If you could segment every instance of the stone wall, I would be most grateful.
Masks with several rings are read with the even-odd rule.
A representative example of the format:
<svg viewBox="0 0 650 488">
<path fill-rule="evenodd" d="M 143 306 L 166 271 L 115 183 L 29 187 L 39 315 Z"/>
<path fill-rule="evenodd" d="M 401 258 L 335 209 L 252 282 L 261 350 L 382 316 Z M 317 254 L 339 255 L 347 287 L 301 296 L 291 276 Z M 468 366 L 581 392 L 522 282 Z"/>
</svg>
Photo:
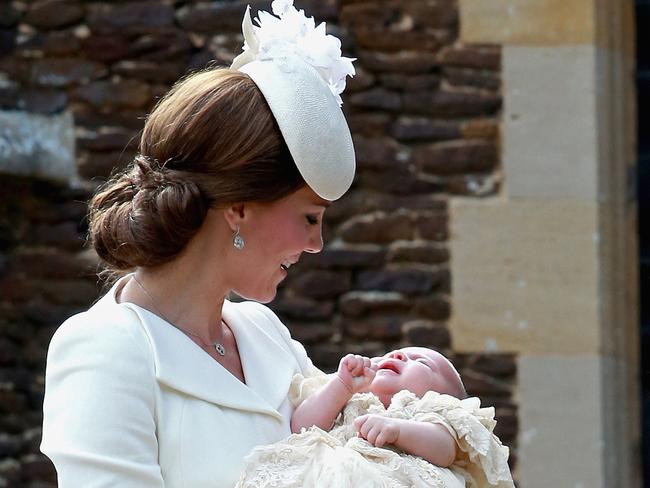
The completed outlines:
<svg viewBox="0 0 650 488">
<path fill-rule="evenodd" d="M 296 2 L 342 38 L 345 54 L 357 57 L 358 74 L 349 84 L 343 103 L 355 140 L 359 170 L 352 190 L 327 212 L 324 232 L 327 245 L 322 254 L 305 256 L 293 269 L 272 306 L 305 345 L 317 365 L 332 371 L 343 354 L 352 350 L 374 355 L 407 344 L 428 345 L 448 354 L 460 370 L 469 392 L 497 407 L 498 433 L 508 446 L 516 446 L 517 408 L 513 395 L 517 377 L 515 356 L 504 354 L 454 354 L 453 339 L 447 325 L 453 303 L 449 265 L 447 200 L 451 194 L 477 198 L 494 195 L 500 191 L 499 121 L 501 108 L 500 49 L 492 46 L 460 44 L 457 5 L 451 0 L 356 1 L 313 0 Z M 239 1 L 78 2 L 79 1 L 4 2 L 0 8 L 0 108 L 8 113 L 74 114 L 78 178 L 64 184 L 22 176 L 0 175 L 0 486 L 54 486 L 55 475 L 49 463 L 38 451 L 45 356 L 49 338 L 63 319 L 87 306 L 99 295 L 94 254 L 84 247 L 84 200 L 114 168 L 132 160 L 143 116 L 180 75 L 213 61 L 227 65 L 243 43 L 239 30 L 244 4 Z M 253 8 L 268 8 L 268 2 L 253 1 Z"/>
</svg>

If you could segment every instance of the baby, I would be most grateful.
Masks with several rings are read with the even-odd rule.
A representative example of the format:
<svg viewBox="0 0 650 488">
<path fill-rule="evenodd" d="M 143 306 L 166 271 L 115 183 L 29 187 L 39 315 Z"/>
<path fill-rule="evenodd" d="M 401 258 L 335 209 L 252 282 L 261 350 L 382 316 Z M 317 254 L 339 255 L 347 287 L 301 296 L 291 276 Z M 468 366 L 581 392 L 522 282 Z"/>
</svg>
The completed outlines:
<svg viewBox="0 0 650 488">
<path fill-rule="evenodd" d="M 514 488 L 507 463 L 508 451 L 492 433 L 494 426 L 494 408 L 481 408 L 477 398 L 465 399 L 466 395 L 460 376 L 450 362 L 437 351 L 420 347 L 409 347 L 390 352 L 382 357 L 370 359 L 362 356 L 349 354 L 340 361 L 337 373 L 306 378 L 297 375 L 292 385 L 291 396 L 297 406 L 291 421 L 294 434 L 284 441 L 256 448 L 249 456 L 237 487 L 281 486 L 285 488 L 302 486 L 369 487 L 487 487 Z"/>
</svg>

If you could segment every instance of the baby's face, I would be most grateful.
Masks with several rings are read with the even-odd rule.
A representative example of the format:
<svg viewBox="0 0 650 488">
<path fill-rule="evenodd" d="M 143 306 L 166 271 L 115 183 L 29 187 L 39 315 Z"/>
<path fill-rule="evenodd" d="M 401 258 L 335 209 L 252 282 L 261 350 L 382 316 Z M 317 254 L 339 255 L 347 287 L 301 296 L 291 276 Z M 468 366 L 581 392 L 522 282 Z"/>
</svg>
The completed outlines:
<svg viewBox="0 0 650 488">
<path fill-rule="evenodd" d="M 377 367 L 376 375 L 368 390 L 378 396 L 385 405 L 390 404 L 390 399 L 396 393 L 405 389 L 410 391 L 421 397 L 428 391 L 432 390 L 441 393 L 453 394 L 456 390 L 451 380 L 456 373 L 441 354 L 433 350 L 421 347 L 409 347 L 389 352 L 381 357 L 371 359 L 372 363 Z"/>
</svg>

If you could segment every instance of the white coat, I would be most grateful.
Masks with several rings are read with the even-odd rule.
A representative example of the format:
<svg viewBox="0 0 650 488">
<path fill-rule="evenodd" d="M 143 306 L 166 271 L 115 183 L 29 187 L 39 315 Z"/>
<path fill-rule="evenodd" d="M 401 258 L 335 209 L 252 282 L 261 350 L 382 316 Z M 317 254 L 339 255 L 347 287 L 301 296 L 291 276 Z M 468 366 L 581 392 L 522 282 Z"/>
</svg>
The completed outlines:
<svg viewBox="0 0 650 488">
<path fill-rule="evenodd" d="M 313 375 L 317 372 L 300 344 L 292 340 L 287 329 L 267 307 L 253 302 L 223 304 L 223 317 L 235 335 L 246 381 L 244 385 L 180 331 L 147 310 L 130 303 L 117 303 L 114 296 L 119 281 L 111 291 L 87 311 L 71 317 L 56 332 L 49 347 L 46 375 L 42 450 L 55 464 L 60 488 L 99 487 L 141 488 L 156 487 L 232 487 L 237 481 L 244 457 L 256 445 L 271 443 L 290 435 L 290 418 L 293 408 L 287 396 L 293 374 Z"/>
</svg>

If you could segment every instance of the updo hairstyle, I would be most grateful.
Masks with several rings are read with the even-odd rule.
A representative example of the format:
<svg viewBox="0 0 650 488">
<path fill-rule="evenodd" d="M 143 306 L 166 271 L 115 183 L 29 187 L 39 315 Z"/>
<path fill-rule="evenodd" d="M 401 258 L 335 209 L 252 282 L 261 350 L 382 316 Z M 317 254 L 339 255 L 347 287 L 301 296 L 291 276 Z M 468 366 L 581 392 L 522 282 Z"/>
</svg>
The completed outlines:
<svg viewBox="0 0 650 488">
<path fill-rule="evenodd" d="M 261 92 L 248 75 L 233 70 L 220 68 L 195 73 L 180 81 L 161 99 L 147 119 L 140 140 L 139 153 L 125 170 L 112 176 L 96 193 L 89 203 L 89 239 L 108 271 L 119 275 L 138 267 L 150 267 L 168 262 L 180 253 L 202 225 L 209 208 L 218 208 L 239 202 L 274 202 L 306 185 L 292 159 L 273 116 Z"/>
</svg>

